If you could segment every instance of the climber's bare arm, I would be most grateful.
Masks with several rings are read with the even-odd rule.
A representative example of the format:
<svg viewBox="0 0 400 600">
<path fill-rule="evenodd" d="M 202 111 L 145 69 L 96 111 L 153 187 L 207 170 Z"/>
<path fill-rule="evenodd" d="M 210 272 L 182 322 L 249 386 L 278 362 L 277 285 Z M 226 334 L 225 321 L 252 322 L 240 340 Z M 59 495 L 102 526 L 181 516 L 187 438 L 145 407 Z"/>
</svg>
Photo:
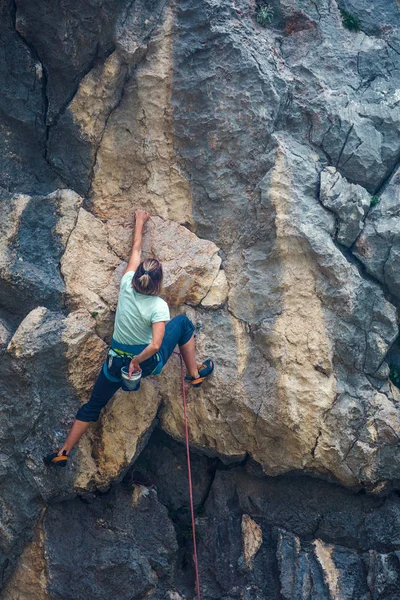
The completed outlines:
<svg viewBox="0 0 400 600">
<path fill-rule="evenodd" d="M 139 370 L 139 363 L 140 363 L 154 355 L 160 348 L 164 337 L 165 331 L 165 322 L 157 322 L 152 324 L 152 339 L 149 345 L 138 355 L 133 358 L 130 363 L 129 368 L 129 375 Z"/>
<path fill-rule="evenodd" d="M 131 271 L 135 271 L 139 265 L 141 261 L 142 238 L 143 232 L 143 228 L 146 221 L 150 218 L 150 214 L 146 211 L 141 209 L 135 210 L 135 228 L 134 232 L 132 249 L 129 261 L 124 273 Z"/>
</svg>

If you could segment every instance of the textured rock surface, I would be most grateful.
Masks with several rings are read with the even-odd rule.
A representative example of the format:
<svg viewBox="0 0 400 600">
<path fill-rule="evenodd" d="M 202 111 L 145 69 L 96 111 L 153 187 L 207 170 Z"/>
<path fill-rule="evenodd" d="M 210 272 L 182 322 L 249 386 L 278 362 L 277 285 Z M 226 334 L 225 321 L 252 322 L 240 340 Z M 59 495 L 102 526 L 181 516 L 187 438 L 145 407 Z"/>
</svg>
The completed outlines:
<svg viewBox="0 0 400 600">
<path fill-rule="evenodd" d="M 384 468 L 377 440 L 386 438 L 384 452 L 396 452 L 399 427 L 399 412 L 386 386 L 380 394 L 368 379 L 370 375 L 380 376 L 379 370 L 386 354 L 397 333 L 395 308 L 386 301 L 378 285 L 361 277 L 357 269 L 332 242 L 333 220 L 310 195 L 317 189 L 317 173 L 313 155 L 292 141 L 292 154 L 285 139 L 278 139 L 279 146 L 272 156 L 276 162 L 260 185 L 260 218 L 274 212 L 276 224 L 266 257 L 257 254 L 260 273 L 262 262 L 276 277 L 256 277 L 246 286 L 250 267 L 239 268 L 239 255 L 227 259 L 226 270 L 228 278 L 232 276 L 229 297 L 229 312 L 221 311 L 214 315 L 197 312 L 192 319 L 206 322 L 199 343 L 200 355 L 213 355 L 219 368 L 205 390 L 199 391 L 200 400 L 190 405 L 191 433 L 196 444 L 228 456 L 251 454 L 268 473 L 275 474 L 293 469 L 316 468 L 322 472 L 329 472 L 348 485 L 374 485 L 381 479 L 380 470 Z M 175 437 L 181 437 L 183 432 L 178 383 L 171 366 L 169 378 L 162 381 L 162 389 L 169 400 L 161 413 L 162 425 Z M 363 390 L 363 398 L 355 390 L 359 385 Z M 388 445 L 388 428 L 394 430 Z M 254 248 L 248 260 L 255 261 Z M 378 412 L 384 420 L 374 418 Z M 351 409 L 355 418 L 348 419 Z M 392 471 L 392 478 L 400 475 Z M 264 301 L 261 305 L 261 289 Z"/>
<path fill-rule="evenodd" d="M 400 171 L 396 171 L 381 196 L 377 205 L 371 210 L 366 221 L 365 230 L 356 243 L 354 253 L 365 266 L 369 273 L 387 287 L 388 291 L 398 299 L 400 295 L 399 274 L 400 240 L 399 217 L 400 193 Z"/>
<path fill-rule="evenodd" d="M 165 266 L 165 296 L 174 313 L 185 312 L 202 326 L 197 341 L 199 359 L 211 356 L 218 364 L 214 375 L 201 389 L 188 391 L 190 431 L 197 454 L 193 457 L 203 598 L 228 600 L 315 599 L 399 600 L 400 391 L 389 381 L 389 366 L 400 368 L 397 315 L 399 302 L 400 18 L 396 0 L 274 0 L 270 2 L 207 0 L 82 0 L 78 7 L 71 1 L 0 0 L 0 413 L 0 586 L 5 584 L 2 598 L 66 599 L 119 597 L 179 600 L 194 597 L 183 449 L 158 430 L 146 447 L 156 423 L 178 441 L 183 439 L 179 362 L 174 356 L 159 379 L 145 381 L 139 393 L 118 393 L 72 455 L 67 472 L 49 472 L 41 457 L 61 443 L 80 404 L 87 401 L 111 336 L 119 282 L 130 251 L 134 209 L 141 207 L 153 213 L 144 236 L 144 256 L 157 256 Z M 262 28 L 255 20 L 255 7 L 267 4 L 273 7 L 272 21 Z M 359 22 L 359 32 L 345 28 L 343 9 Z"/>
<path fill-rule="evenodd" d="M 12 313 L 16 312 L 25 316 L 29 310 L 41 304 L 57 309 L 61 308 L 65 286 L 59 271 L 58 263 L 64 251 L 69 237 L 75 225 L 79 208 L 83 199 L 71 190 L 58 190 L 46 196 L 6 195 L 1 199 L 2 218 L 1 222 L 0 263 L 1 297 L 2 305 Z"/>
<path fill-rule="evenodd" d="M 399 547 L 400 543 L 400 505 L 397 493 L 384 498 L 355 494 L 335 485 L 304 476 L 266 477 L 253 461 L 228 469 L 219 461 L 192 454 L 192 464 L 195 474 L 195 500 L 202 599 L 233 598 L 292 600 L 344 598 L 396 600 L 400 581 Z M 116 592 L 121 600 L 142 597 L 176 600 L 193 598 L 193 573 L 186 473 L 185 448 L 156 429 L 143 453 L 120 485 L 88 502 L 76 499 L 50 505 L 1 597 L 10 600 L 18 597 L 45 600 L 52 598 L 77 598 L 85 594 L 101 600 Z"/>
<path fill-rule="evenodd" d="M 349 248 L 356 240 L 363 228 L 364 220 L 371 203 L 371 197 L 365 189 L 361 186 L 347 183 L 345 179 L 341 176 L 335 168 L 331 167 L 327 167 L 321 174 L 321 180 L 320 199 L 323 205 L 330 210 L 337 216 L 338 222 L 336 238 L 339 242 Z"/>
<path fill-rule="evenodd" d="M 162 262 L 164 273 L 164 289 L 165 297 L 169 304 L 177 306 L 183 303 L 191 305 L 198 305 L 207 294 L 217 277 L 221 261 L 218 255 L 218 247 L 214 244 L 198 238 L 185 228 L 172 222 L 165 222 L 154 216 L 147 226 L 147 234 L 144 240 L 143 249 L 144 256 L 154 256 Z"/>
<path fill-rule="evenodd" d="M 308 598 L 355 598 L 359 599 L 386 598 L 393 600 L 397 597 L 400 573 L 398 555 L 400 524 L 400 504 L 395 493 L 385 499 L 351 493 L 341 487 L 302 476 L 285 476 L 281 478 L 265 478 L 258 466 L 249 460 L 244 466 L 226 468 L 218 461 L 201 462 L 193 455 L 198 482 L 206 472 L 213 473 L 208 489 L 208 493 L 199 505 L 199 495 L 196 501 L 202 598 L 243 598 L 302 600 Z M 185 533 L 189 521 L 182 519 L 187 502 L 185 472 L 177 467 L 185 462 L 184 450 L 156 432 L 131 475 L 149 484 L 156 485 L 162 502 L 169 505 L 169 514 L 174 521 L 178 537 Z M 250 548 L 251 562 L 246 562 L 246 553 Z M 248 531 L 256 533 L 249 544 Z M 168 478 L 164 475 L 167 465 L 171 465 Z M 191 553 L 190 542 L 186 547 L 187 555 Z M 384 533 L 390 521 L 390 530 Z M 171 461 L 171 451 L 176 459 Z M 179 502 L 178 495 L 181 490 L 182 495 Z M 180 587 L 181 594 L 186 588 Z"/>
<path fill-rule="evenodd" d="M 6 600 L 13 600 L 17 598 L 20 600 L 50 600 L 50 596 L 47 591 L 47 579 L 44 540 L 44 533 L 42 524 L 37 526 L 33 540 L 26 546 L 19 560 L 18 566 L 10 579 L 7 583 L 2 596 Z"/>
</svg>

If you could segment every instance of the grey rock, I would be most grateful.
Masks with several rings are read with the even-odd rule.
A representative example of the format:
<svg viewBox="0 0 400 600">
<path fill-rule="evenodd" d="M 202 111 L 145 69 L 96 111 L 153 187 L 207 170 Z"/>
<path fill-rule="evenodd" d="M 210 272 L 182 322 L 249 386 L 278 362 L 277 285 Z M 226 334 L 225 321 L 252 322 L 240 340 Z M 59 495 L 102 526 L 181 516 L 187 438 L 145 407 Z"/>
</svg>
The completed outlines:
<svg viewBox="0 0 400 600">
<path fill-rule="evenodd" d="M 400 586 L 399 559 L 399 552 L 387 554 L 380 554 L 375 551 L 370 551 L 365 557 L 365 562 L 368 569 L 368 583 L 374 600 L 395 600 L 398 596 L 398 591 Z"/>
<path fill-rule="evenodd" d="M 344 599 L 355 597 L 361 600 L 369 600 L 370 596 L 368 584 L 365 577 L 365 570 L 362 558 L 358 552 L 338 546 L 331 546 L 323 544 L 320 540 L 314 540 L 312 544 L 303 543 L 295 536 L 281 529 L 278 533 L 278 545 L 277 554 L 282 586 L 282 593 L 285 600 L 330 599 L 333 593 L 340 593 Z"/>
<path fill-rule="evenodd" d="M 281 51 L 287 67 L 295 77 L 289 89 L 286 104 L 280 115 L 282 128 L 288 128 L 298 139 L 307 140 L 325 153 L 328 163 L 336 167 L 349 181 L 360 184 L 374 194 L 382 185 L 398 163 L 399 131 L 399 117 L 396 105 L 396 94 L 399 63 L 398 54 L 386 40 L 351 32 L 343 27 L 339 8 L 327 2 L 319 2 L 317 8 L 303 2 L 301 12 L 289 1 L 291 20 L 286 25 L 291 33 L 282 39 Z M 374 10 L 375 24 L 380 25 L 379 11 Z M 398 31 L 398 23 L 394 22 L 391 26 Z"/>
<path fill-rule="evenodd" d="M 64 251 L 69 235 L 73 229 L 82 200 L 79 196 L 70 190 L 59 190 L 46 196 L 6 195 L 0 199 L 1 216 L 0 221 L 0 229 L 2 233 L 2 240 L 0 244 L 0 279 L 2 283 L 0 297 L 2 305 L 10 312 L 25 315 L 38 305 L 45 305 L 57 309 L 62 308 L 65 286 L 59 270 L 58 263 Z"/>
<path fill-rule="evenodd" d="M 358 185 L 350 184 L 340 175 L 334 167 L 327 167 L 321 172 L 320 193 L 320 200 L 325 207 L 334 212 L 338 220 L 338 230 L 336 236 L 338 242 L 348 247 L 352 245 L 362 230 L 365 217 L 371 204 L 371 196 L 365 189 Z"/>
<path fill-rule="evenodd" d="M 399 25 L 400 13 L 399 7 L 395 0 L 377 0 L 372 4 L 366 0 L 339 0 L 338 4 L 341 9 L 344 9 L 359 20 L 362 31 L 370 35 L 381 36 L 386 37 Z"/>
<path fill-rule="evenodd" d="M 140 456 L 133 469 L 127 478 L 147 486 L 156 485 L 159 501 L 166 505 L 171 513 L 177 515 L 182 508 L 184 513 L 187 517 L 188 506 L 187 465 L 186 452 L 184 446 L 175 442 L 158 428 L 151 437 L 150 441 Z M 206 498 L 213 479 L 215 469 L 214 464 L 216 460 L 208 459 L 202 455 L 191 452 L 191 468 L 196 475 L 193 484 L 193 495 L 195 507 L 200 507 Z"/>
<path fill-rule="evenodd" d="M 0 363 L 0 393 L 2 400 L 0 407 L 0 466 L 2 511 L 1 516 L 1 526 L 6 535 L 2 537 L 0 549 L 8 558 L 3 579 L 8 577 L 25 544 L 31 539 L 33 530 L 45 502 L 50 498 L 66 498 L 75 496 L 74 483 L 76 468 L 73 457 L 69 469 L 62 473 L 50 469 L 43 464 L 43 457 L 58 447 L 66 432 L 80 403 L 68 373 L 66 352 L 74 346 L 72 339 L 75 335 L 75 345 L 81 343 L 90 331 L 83 326 L 84 315 L 80 315 L 78 326 L 67 341 L 68 321 L 63 314 L 39 308 L 22 323 L 13 336 L 6 352 L 2 355 Z"/>
<path fill-rule="evenodd" d="M 0 591 L 15 567 L 18 559 L 26 543 L 31 539 L 34 526 L 38 519 L 42 510 L 42 505 L 40 497 L 35 488 L 28 483 L 22 471 L 23 463 L 22 456 L 16 457 L 10 456 L 9 446 L 2 440 L 2 449 L 0 455 L 0 473 L 1 501 L 2 509 L 0 519 L 0 526 L 2 533 L 0 537 Z M 4 422 L 4 411 L 2 411 L 2 422 Z"/>
<path fill-rule="evenodd" d="M 379 202 L 371 209 L 365 222 L 364 230 L 354 247 L 353 252 L 364 265 L 368 273 L 381 282 L 396 299 L 400 297 L 399 266 L 400 240 L 400 227 L 399 223 L 400 209 L 400 171 L 398 170 L 393 176 L 379 198 Z"/>
<path fill-rule="evenodd" d="M 8 343 L 12 336 L 10 328 L 6 321 L 0 318 L 0 350 L 6 347 Z"/>
<path fill-rule="evenodd" d="M 100 28 L 96 37 L 92 16 L 90 32 L 94 41 L 97 36 L 97 45 L 87 47 L 88 39 L 84 35 L 85 47 L 77 38 L 64 42 L 63 52 L 55 59 L 55 45 L 59 44 L 58 37 L 50 42 L 47 37 L 41 37 L 39 31 L 34 32 L 41 44 L 46 46 L 50 44 L 51 72 L 55 79 L 48 88 L 58 95 L 54 99 L 54 108 L 50 97 L 48 151 L 49 161 L 70 187 L 82 194 L 88 193 L 92 180 L 97 154 L 108 120 L 121 102 L 137 65 L 146 54 L 151 36 L 159 23 L 166 4 L 164 0 L 149 4 L 142 1 L 132 3 L 125 0 L 117 3 L 99 2 L 99 7 L 93 7 L 89 1 L 85 9 L 88 13 L 96 10 L 96 25 Z M 61 24 L 54 18 L 58 9 L 54 6 L 50 17 L 52 26 L 58 29 L 71 26 L 71 22 L 86 30 L 85 16 L 80 12 L 70 11 L 63 6 L 65 24 Z M 75 51 L 80 55 L 73 64 L 68 62 L 69 44 L 76 45 Z M 59 76 L 61 62 L 70 72 L 71 82 Z M 96 60 L 88 58 L 93 51 L 96 55 Z M 57 114 L 53 114 L 61 101 L 61 107 Z M 126 121 L 122 130 L 126 133 Z M 117 50 L 108 56 L 116 46 Z"/>
<path fill-rule="evenodd" d="M 57 503 L 49 508 L 45 516 L 46 550 L 48 557 L 48 589 L 52 600 L 64 600 L 90 597 L 101 600 L 114 596 L 122 600 L 140 599 L 145 595 L 157 596 L 157 592 L 170 587 L 174 572 L 177 547 L 174 529 L 167 516 L 166 510 L 158 501 L 154 491 L 137 487 L 132 492 L 118 488 L 88 504 L 76 499 L 62 504 Z"/>
<path fill-rule="evenodd" d="M 14 3 L 10 0 L 3 0 L 0 4 L 0 79 L 2 92 L 0 102 L 0 134 L 1 168 L 0 189 L 11 191 L 38 193 L 45 193 L 60 186 L 60 182 L 45 160 L 45 143 L 46 139 L 45 116 L 45 100 L 42 93 L 45 76 L 42 65 L 36 54 L 23 41 L 14 28 Z"/>
<path fill-rule="evenodd" d="M 400 507 L 395 493 L 384 500 L 370 496 L 358 496 L 339 486 L 305 477 L 294 477 L 286 476 L 280 479 L 262 477 L 250 462 L 248 470 L 239 467 L 228 472 L 218 470 L 206 504 L 206 515 L 218 514 L 223 520 L 233 514 L 240 515 L 245 512 L 266 526 L 277 526 L 289 531 L 304 539 L 320 538 L 325 542 L 353 548 L 359 548 L 366 551 L 373 547 L 383 551 L 396 551 L 398 547 L 398 538 L 400 530 Z M 365 521 L 367 513 L 370 517 Z"/>
<path fill-rule="evenodd" d="M 127 73 L 127 66 L 122 64 L 114 52 L 109 58 L 93 67 L 83 80 L 73 99 L 65 109 L 55 124 L 50 129 L 48 141 L 48 151 L 50 158 L 50 162 L 68 184 L 82 194 L 86 194 L 89 188 L 97 151 L 108 118 L 120 100 L 123 92 L 124 81 Z"/>
<path fill-rule="evenodd" d="M 46 83 L 45 92 L 48 104 L 45 125 L 52 126 L 75 93 L 80 80 L 93 67 L 97 60 L 102 60 L 112 50 L 115 40 L 115 30 L 118 19 L 124 18 L 128 2 L 124 0 L 110 2 L 106 0 L 84 1 L 77 7 L 74 2 L 43 2 L 16 0 L 16 28 L 21 37 L 34 49 L 41 61 L 46 72 Z"/>
</svg>

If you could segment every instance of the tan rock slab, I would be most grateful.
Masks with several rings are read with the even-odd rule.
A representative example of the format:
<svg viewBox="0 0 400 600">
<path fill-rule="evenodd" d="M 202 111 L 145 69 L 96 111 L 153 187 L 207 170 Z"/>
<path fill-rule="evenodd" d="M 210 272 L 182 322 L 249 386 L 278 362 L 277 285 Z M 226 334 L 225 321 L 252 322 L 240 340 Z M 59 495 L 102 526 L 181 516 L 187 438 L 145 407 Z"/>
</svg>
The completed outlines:
<svg viewBox="0 0 400 600">
<path fill-rule="evenodd" d="M 143 257 L 152 256 L 156 258 L 162 263 L 164 272 L 164 287 L 163 291 L 165 298 L 169 304 L 177 306 L 183 303 L 194 305 L 199 304 L 209 291 L 219 272 L 221 259 L 218 255 L 218 247 L 211 241 L 201 239 L 184 227 L 171 221 L 164 221 L 158 217 L 152 217 L 148 224 L 143 245 Z"/>
<path fill-rule="evenodd" d="M 42 522 L 36 527 L 32 541 L 26 545 L 19 560 L 16 568 L 11 577 L 7 582 L 2 594 L 2 600 L 51 600 L 50 596 L 47 591 L 47 578 L 44 537 L 45 538 L 43 525 Z"/>
<path fill-rule="evenodd" d="M 242 517 L 241 527 L 242 531 L 243 552 L 246 568 L 251 569 L 252 568 L 253 560 L 261 546 L 263 539 L 261 527 L 245 513 Z"/>
<path fill-rule="evenodd" d="M 113 285 L 115 270 L 121 261 L 108 247 L 106 228 L 102 222 L 84 209 L 80 209 L 76 225 L 70 236 L 66 250 L 61 260 L 61 272 L 64 278 L 70 305 L 75 308 L 85 308 L 95 316 L 99 332 L 102 336 L 111 333 L 113 324 L 113 317 L 112 312 L 116 307 L 118 296 L 118 289 L 117 284 Z M 109 285 L 112 285 L 113 293 L 109 293 Z"/>
<path fill-rule="evenodd" d="M 146 54 L 135 69 L 132 78 L 126 83 L 121 101 L 108 120 L 97 154 L 91 193 L 94 213 L 104 219 L 119 218 L 121 214 L 132 214 L 136 208 L 144 208 L 151 213 L 182 223 L 192 223 L 191 191 L 174 151 L 174 135 L 171 100 L 173 69 L 173 22 L 172 7 L 167 7 L 158 32 L 149 43 Z M 137 59 L 134 54 L 131 59 L 134 64 Z"/>
<path fill-rule="evenodd" d="M 76 489 L 83 490 L 107 489 L 112 481 L 117 480 L 126 469 L 130 466 L 141 450 L 146 440 L 146 434 L 151 430 L 161 399 L 158 389 L 153 381 L 142 381 L 139 392 L 132 392 L 118 391 L 113 398 L 102 412 L 98 423 L 92 425 L 91 429 L 79 444 L 79 469 L 74 484 Z"/>
<path fill-rule="evenodd" d="M 201 302 L 201 306 L 205 308 L 209 308 L 214 309 L 218 308 L 226 303 L 228 296 L 229 288 L 225 272 L 222 268 L 219 272 L 206 296 L 205 296 Z"/>
<path fill-rule="evenodd" d="M 8 344 L 7 351 L 15 357 L 19 358 L 32 356 L 40 351 L 45 344 L 49 334 L 54 330 L 54 321 L 48 317 L 52 315 L 51 311 L 45 307 L 38 307 L 29 313 L 21 323 Z"/>
<path fill-rule="evenodd" d="M 127 65 L 123 64 L 117 52 L 113 52 L 104 63 L 96 66 L 90 71 L 82 81 L 77 92 L 68 108 L 72 112 L 75 122 L 79 124 L 80 128 L 80 133 L 85 135 L 85 138 L 97 146 L 104 129 L 106 119 L 117 102 L 120 91 L 120 87 L 126 75 L 127 69 Z"/>
</svg>

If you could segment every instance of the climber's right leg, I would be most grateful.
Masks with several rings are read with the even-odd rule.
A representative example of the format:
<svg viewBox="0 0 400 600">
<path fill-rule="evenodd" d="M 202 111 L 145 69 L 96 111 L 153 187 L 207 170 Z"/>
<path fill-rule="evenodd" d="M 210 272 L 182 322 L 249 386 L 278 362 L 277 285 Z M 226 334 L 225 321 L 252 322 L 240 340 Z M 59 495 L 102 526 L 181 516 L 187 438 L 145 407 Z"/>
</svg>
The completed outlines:
<svg viewBox="0 0 400 600">
<path fill-rule="evenodd" d="M 164 366 L 178 344 L 180 353 L 187 369 L 188 375 L 186 378 L 194 387 L 199 387 L 206 377 L 210 375 L 214 369 L 214 362 L 208 358 L 199 368 L 196 361 L 196 352 L 194 336 L 195 328 L 193 324 L 186 315 L 182 314 L 173 318 L 165 327 L 165 333 L 160 350 L 160 352 Z"/>
</svg>

